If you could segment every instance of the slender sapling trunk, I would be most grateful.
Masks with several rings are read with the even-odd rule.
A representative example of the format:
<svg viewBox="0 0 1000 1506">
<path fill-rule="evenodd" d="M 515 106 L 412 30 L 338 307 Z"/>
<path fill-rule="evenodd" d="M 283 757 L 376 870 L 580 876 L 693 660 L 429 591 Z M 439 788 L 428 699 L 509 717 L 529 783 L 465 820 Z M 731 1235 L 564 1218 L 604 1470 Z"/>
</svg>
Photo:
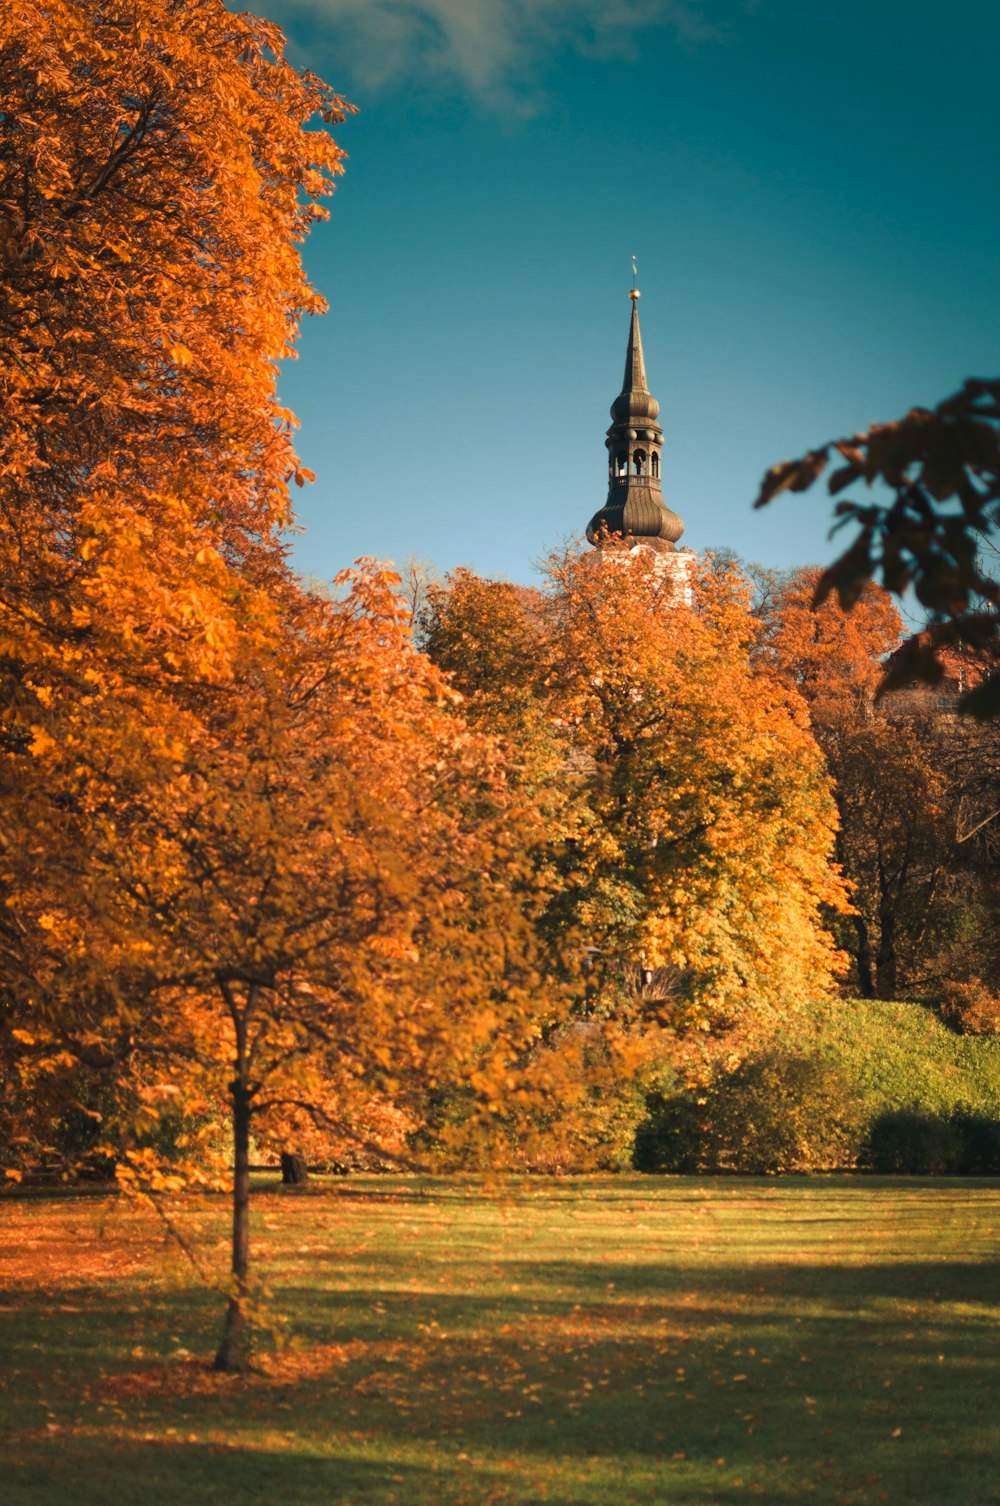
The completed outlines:
<svg viewBox="0 0 1000 1506">
<path fill-rule="evenodd" d="M 247 1311 L 249 1248 L 249 1139 L 251 1108 L 251 1097 L 247 1076 L 247 1054 L 243 1021 L 237 1023 L 237 1055 L 236 1070 L 231 1086 L 234 1160 L 232 1241 L 232 1286 L 227 1307 L 223 1336 L 212 1367 L 218 1371 L 244 1370 L 247 1361 L 249 1336 Z"/>
</svg>

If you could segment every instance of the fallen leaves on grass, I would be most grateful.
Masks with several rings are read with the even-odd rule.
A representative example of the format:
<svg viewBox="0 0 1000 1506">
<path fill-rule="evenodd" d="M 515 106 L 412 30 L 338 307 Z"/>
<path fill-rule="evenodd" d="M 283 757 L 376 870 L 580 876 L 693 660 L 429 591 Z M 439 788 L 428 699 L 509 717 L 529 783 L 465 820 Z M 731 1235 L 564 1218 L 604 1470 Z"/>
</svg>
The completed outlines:
<svg viewBox="0 0 1000 1506">
<path fill-rule="evenodd" d="M 319 1379 L 365 1355 L 374 1347 L 356 1340 L 350 1343 L 317 1345 L 306 1347 L 291 1346 L 260 1358 L 253 1368 L 241 1373 L 222 1373 L 214 1371 L 207 1360 L 191 1357 L 106 1376 L 92 1391 L 96 1397 L 115 1399 L 155 1396 L 162 1397 L 227 1392 L 235 1386 L 251 1388 L 285 1387 L 304 1381 Z"/>
<path fill-rule="evenodd" d="M 4 1209 L 4 1236 L 0 1244 L 0 1278 L 13 1285 L 32 1288 L 79 1287 L 111 1278 L 130 1277 L 163 1266 L 164 1246 L 162 1231 L 114 1208 L 109 1212 L 109 1198 L 92 1207 L 72 1198 L 60 1203 L 32 1198 L 17 1203 L 9 1202 Z"/>
</svg>

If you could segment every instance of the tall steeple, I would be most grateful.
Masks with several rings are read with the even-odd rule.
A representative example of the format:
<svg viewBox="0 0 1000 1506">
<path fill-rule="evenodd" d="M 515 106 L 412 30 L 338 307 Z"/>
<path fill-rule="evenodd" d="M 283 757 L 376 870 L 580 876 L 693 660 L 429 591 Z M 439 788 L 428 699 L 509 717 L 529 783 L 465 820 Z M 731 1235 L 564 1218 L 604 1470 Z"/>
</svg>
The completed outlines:
<svg viewBox="0 0 1000 1506">
<path fill-rule="evenodd" d="M 683 520 L 663 503 L 660 474 L 663 431 L 657 420 L 660 405 L 648 390 L 638 311 L 639 289 L 633 285 L 630 293 L 631 315 L 622 391 L 611 406 L 612 423 L 607 432 L 609 483 L 607 502 L 590 520 L 586 536 L 593 545 L 617 538 L 658 551 L 673 551 L 683 531 Z"/>
</svg>

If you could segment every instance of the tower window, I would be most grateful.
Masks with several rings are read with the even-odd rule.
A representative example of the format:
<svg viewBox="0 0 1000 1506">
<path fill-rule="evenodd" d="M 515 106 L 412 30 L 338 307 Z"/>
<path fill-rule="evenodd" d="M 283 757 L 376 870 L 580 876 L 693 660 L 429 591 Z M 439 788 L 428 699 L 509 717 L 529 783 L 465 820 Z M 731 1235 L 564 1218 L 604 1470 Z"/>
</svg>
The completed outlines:
<svg viewBox="0 0 1000 1506">
<path fill-rule="evenodd" d="M 644 474 L 646 462 L 646 452 L 641 449 L 636 449 L 633 454 L 633 458 L 634 474 L 639 475 Z"/>
<path fill-rule="evenodd" d="M 659 459 L 658 454 L 654 451 L 651 456 L 651 470 L 653 477 L 659 477 Z"/>
</svg>

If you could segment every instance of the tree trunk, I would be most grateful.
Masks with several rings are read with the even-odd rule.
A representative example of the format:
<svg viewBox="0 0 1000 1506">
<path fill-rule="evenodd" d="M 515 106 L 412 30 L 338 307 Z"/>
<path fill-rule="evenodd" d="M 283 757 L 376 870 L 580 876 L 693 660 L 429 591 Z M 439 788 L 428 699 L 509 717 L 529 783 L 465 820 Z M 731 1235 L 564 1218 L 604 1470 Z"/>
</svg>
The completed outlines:
<svg viewBox="0 0 1000 1506">
<path fill-rule="evenodd" d="M 879 997 L 883 999 L 896 999 L 897 991 L 896 898 L 891 890 L 887 875 L 880 870 L 880 894 L 879 913 L 880 933 L 876 959 L 876 983 Z M 896 889 L 901 888 L 901 884 L 897 881 Z"/>
<path fill-rule="evenodd" d="M 859 991 L 863 998 L 870 999 L 875 997 L 875 987 L 873 973 L 871 940 L 868 925 L 863 915 L 859 913 L 853 919 L 858 941 L 856 957 Z"/>
<path fill-rule="evenodd" d="M 247 1281 L 249 1254 L 249 1154 L 250 1096 L 242 1059 L 231 1085 L 234 1146 L 233 1216 L 232 1233 L 232 1287 L 226 1314 L 223 1336 L 213 1364 L 215 1371 L 238 1371 L 245 1368 L 248 1355 Z"/>
<path fill-rule="evenodd" d="M 300 1155 L 290 1152 L 282 1152 L 280 1160 L 282 1183 L 286 1185 L 300 1185 L 308 1180 L 308 1167 L 304 1158 Z"/>
</svg>

